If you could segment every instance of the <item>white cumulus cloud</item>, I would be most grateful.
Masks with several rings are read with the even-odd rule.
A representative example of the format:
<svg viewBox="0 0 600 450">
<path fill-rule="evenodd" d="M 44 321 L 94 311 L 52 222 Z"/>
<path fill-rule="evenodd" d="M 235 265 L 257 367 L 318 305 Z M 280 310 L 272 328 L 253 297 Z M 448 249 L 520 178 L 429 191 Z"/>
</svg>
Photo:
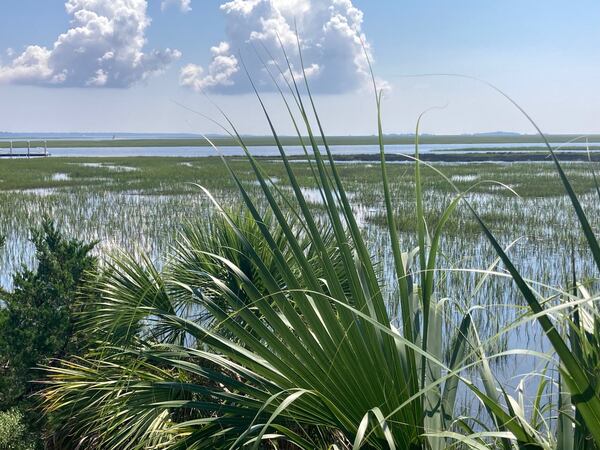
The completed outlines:
<svg viewBox="0 0 600 450">
<path fill-rule="evenodd" d="M 207 74 L 201 66 L 193 64 L 189 64 L 181 69 L 180 78 L 181 85 L 192 87 L 196 90 L 201 90 L 227 86 L 233 86 L 233 77 L 239 70 L 239 64 L 237 58 L 230 53 L 230 45 L 226 42 L 221 42 L 220 44 L 211 48 L 212 60 L 208 67 Z"/>
<path fill-rule="evenodd" d="M 67 13 L 72 16 L 71 28 L 59 35 L 51 48 L 31 44 L 20 54 L 12 53 L 12 59 L 7 65 L 0 65 L 0 83 L 29 84 L 52 86 L 83 87 L 127 87 L 165 69 L 173 61 L 179 58 L 181 54 L 178 50 L 165 49 L 145 52 L 145 29 L 151 24 L 147 14 L 147 0 L 67 0 L 65 6 Z"/>
<path fill-rule="evenodd" d="M 178 6 L 181 11 L 181 12 L 186 13 L 191 11 L 192 10 L 191 5 L 191 0 L 162 0 L 161 3 L 161 10 L 163 10 L 167 9 L 170 5 Z"/>
<path fill-rule="evenodd" d="M 264 89 L 274 89 L 271 79 L 259 58 L 255 56 L 252 46 L 269 62 L 269 51 L 282 64 L 279 38 L 294 63 L 293 72 L 295 77 L 300 76 L 295 28 L 297 23 L 307 76 L 314 91 L 324 93 L 341 93 L 356 90 L 366 85 L 370 78 L 367 59 L 363 47 L 363 41 L 370 58 L 370 47 L 362 30 L 363 14 L 350 0 L 233 0 L 223 3 L 220 7 L 227 19 L 227 39 L 211 49 L 211 59 L 206 69 L 196 64 L 188 64 L 181 70 L 180 84 L 194 89 L 222 93 L 236 93 L 248 91 L 250 87 L 240 61 L 237 55 L 241 52 L 254 82 Z"/>
</svg>

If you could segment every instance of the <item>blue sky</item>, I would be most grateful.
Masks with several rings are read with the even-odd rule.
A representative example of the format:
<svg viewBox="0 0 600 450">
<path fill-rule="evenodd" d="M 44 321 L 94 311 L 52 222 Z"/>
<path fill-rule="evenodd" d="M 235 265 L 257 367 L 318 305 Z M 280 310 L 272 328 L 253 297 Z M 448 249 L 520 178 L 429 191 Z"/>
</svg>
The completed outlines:
<svg viewBox="0 0 600 450">
<path fill-rule="evenodd" d="M 0 9 L 4 21 L 0 31 L 0 131 L 29 131 L 218 132 L 218 127 L 178 106 L 175 101 L 217 118 L 216 112 L 201 90 L 226 110 L 244 133 L 264 134 L 268 130 L 243 75 L 239 51 L 262 90 L 282 132 L 291 131 L 280 104 L 248 40 L 276 51 L 272 30 L 284 35 L 295 18 L 299 22 L 308 66 L 312 64 L 311 84 L 318 93 L 317 102 L 329 134 L 372 134 L 375 130 L 373 100 L 365 81 L 365 68 L 355 38 L 364 33 L 380 85 L 388 87 L 384 107 L 384 124 L 387 132 L 410 132 L 420 111 L 435 105 L 447 105 L 425 118 L 423 132 L 458 133 L 501 130 L 531 132 L 531 127 L 501 97 L 474 81 L 444 77 L 406 77 L 426 73 L 460 73 L 481 77 L 499 86 L 521 103 L 548 133 L 600 133 L 600 26 L 600 2 L 588 0 L 572 2 L 550 0 L 456 1 L 324 0 L 235 0 L 223 9 L 224 0 L 174 0 L 162 6 L 160 0 L 3 0 Z"/>
</svg>

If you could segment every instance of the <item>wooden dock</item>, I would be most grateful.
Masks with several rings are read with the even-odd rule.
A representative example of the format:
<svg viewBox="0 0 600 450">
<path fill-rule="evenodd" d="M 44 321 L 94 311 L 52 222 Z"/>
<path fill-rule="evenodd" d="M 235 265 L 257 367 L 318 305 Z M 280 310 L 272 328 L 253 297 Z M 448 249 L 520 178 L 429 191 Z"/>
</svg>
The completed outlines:
<svg viewBox="0 0 600 450">
<path fill-rule="evenodd" d="M 0 158 L 28 158 L 47 157 L 51 155 L 48 152 L 47 143 L 45 140 L 43 149 L 39 148 L 31 149 L 31 142 L 27 141 L 27 149 L 21 148 L 16 149 L 12 147 L 14 142 L 10 141 L 10 146 L 6 153 L 0 151 Z"/>
</svg>

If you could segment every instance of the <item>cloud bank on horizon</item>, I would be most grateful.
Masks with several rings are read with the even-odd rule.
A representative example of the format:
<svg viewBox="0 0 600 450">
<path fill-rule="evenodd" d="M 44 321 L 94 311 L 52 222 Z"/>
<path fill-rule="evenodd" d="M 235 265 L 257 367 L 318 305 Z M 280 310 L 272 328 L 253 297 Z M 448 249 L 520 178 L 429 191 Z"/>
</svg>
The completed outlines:
<svg viewBox="0 0 600 450">
<path fill-rule="evenodd" d="M 7 65 L 0 65 L 0 83 L 6 83 L 64 87 L 110 87 L 125 88 L 164 70 L 169 64 L 181 56 L 180 51 L 170 49 L 145 51 L 145 29 L 151 24 L 147 14 L 147 0 L 67 0 L 65 4 L 66 12 L 72 16 L 71 28 L 59 35 L 51 48 L 30 44 L 20 55 L 12 55 L 12 61 Z"/>
<path fill-rule="evenodd" d="M 350 0 L 234 0 L 223 3 L 220 7 L 227 17 L 227 39 L 210 48 L 211 60 L 206 68 L 196 64 L 189 64 L 181 69 L 180 84 L 198 91 L 226 94 L 249 92 L 251 88 L 239 57 L 239 52 L 246 56 L 244 61 L 255 83 L 262 89 L 275 89 L 270 76 L 260 59 L 254 53 L 254 48 L 261 54 L 274 74 L 279 73 L 269 55 L 275 55 L 281 64 L 282 54 L 280 40 L 287 53 L 296 64 L 293 68 L 294 78 L 301 75 L 295 27 L 297 23 L 307 78 L 315 92 L 332 94 L 350 92 L 361 88 L 369 82 L 370 76 L 365 50 L 371 58 L 371 49 L 362 30 L 363 14 Z"/>
</svg>

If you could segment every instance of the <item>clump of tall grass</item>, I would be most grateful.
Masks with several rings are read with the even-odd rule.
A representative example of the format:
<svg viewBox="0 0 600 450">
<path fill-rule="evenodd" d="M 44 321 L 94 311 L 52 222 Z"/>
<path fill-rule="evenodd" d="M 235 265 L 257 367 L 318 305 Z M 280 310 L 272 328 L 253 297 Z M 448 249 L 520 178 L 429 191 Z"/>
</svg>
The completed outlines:
<svg viewBox="0 0 600 450">
<path fill-rule="evenodd" d="M 365 240 L 331 152 L 307 82 L 303 93 L 295 78 L 282 71 L 289 93 L 279 90 L 300 140 L 303 132 L 309 139 L 303 143 L 312 178 L 322 198 L 323 213 L 317 216 L 309 204 L 259 93 L 255 92 L 278 147 L 293 198 L 273 184 L 229 120 L 227 129 L 245 152 L 267 207 L 261 209 L 230 162 L 222 159 L 240 193 L 245 212 L 236 215 L 201 188 L 214 205 L 215 221 L 186 228 L 161 272 L 149 260 L 122 256 L 113 261 L 95 289 L 100 298 L 87 307 L 79 322 L 99 343 L 87 356 L 49 369 L 49 384 L 43 395 L 46 409 L 62 420 L 61 432 L 66 445 L 111 448 L 304 448 L 442 449 L 457 446 L 476 448 L 553 448 L 584 440 L 591 449 L 599 440 L 600 401 L 593 376 L 597 344 L 588 318 L 593 299 L 575 300 L 571 294 L 566 305 L 579 315 L 566 314 L 564 321 L 569 325 L 570 346 L 557 327 L 556 313 L 567 311 L 563 300 L 550 308 L 518 271 L 505 250 L 469 203 L 465 202 L 499 256 L 497 262 L 482 272 L 482 279 L 496 275 L 495 266 L 501 261 L 533 312 L 520 321 L 538 320 L 560 359 L 561 384 L 560 426 L 556 430 L 549 424 L 552 408 L 545 410 L 540 403 L 547 385 L 541 382 L 531 414 L 494 379 L 485 342 L 481 342 L 471 310 L 463 312 L 459 321 L 444 332 L 445 311 L 453 305 L 437 294 L 438 260 L 443 228 L 466 194 L 458 190 L 431 229 L 427 228 L 417 139 L 414 162 L 416 250 L 402 250 L 385 158 L 380 94 L 375 86 L 386 229 L 389 235 L 395 277 L 391 296 Z M 592 251 L 600 266 L 600 251 L 591 228 L 556 157 L 554 161 L 576 211 Z M 458 415 L 457 400 L 460 388 L 474 396 L 488 409 L 488 419 Z M 566 404 L 575 404 L 574 418 Z M 293 73 L 285 54 L 288 74 Z"/>
</svg>

